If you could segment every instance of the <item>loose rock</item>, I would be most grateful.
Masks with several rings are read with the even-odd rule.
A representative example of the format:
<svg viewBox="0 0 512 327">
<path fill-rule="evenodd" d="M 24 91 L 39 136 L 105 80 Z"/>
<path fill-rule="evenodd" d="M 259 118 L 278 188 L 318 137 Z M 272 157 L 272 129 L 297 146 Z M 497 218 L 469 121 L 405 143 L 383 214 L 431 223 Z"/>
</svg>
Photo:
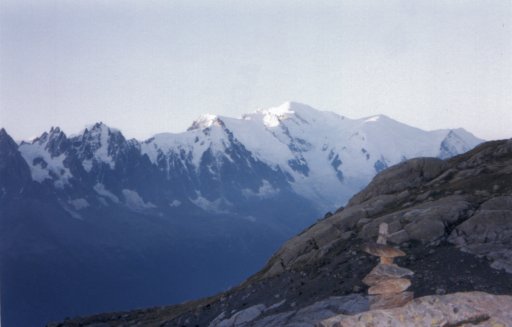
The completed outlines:
<svg viewBox="0 0 512 327">
<path fill-rule="evenodd" d="M 400 278 L 406 276 L 411 276 L 415 273 L 408 269 L 400 267 L 394 264 L 379 264 L 362 280 L 364 284 L 369 285 L 367 286 L 372 286 L 386 279 L 393 278 Z"/>
<path fill-rule="evenodd" d="M 368 294 L 372 295 L 381 294 L 395 294 L 400 293 L 406 290 L 411 284 L 410 279 L 400 278 L 392 278 L 386 279 L 381 281 L 368 289 Z"/>
</svg>

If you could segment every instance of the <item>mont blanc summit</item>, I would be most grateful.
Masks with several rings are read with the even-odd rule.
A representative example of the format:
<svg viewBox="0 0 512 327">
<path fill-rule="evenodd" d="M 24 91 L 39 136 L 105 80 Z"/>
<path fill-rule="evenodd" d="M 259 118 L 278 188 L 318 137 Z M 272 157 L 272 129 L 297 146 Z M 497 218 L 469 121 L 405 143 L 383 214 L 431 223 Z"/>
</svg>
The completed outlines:
<svg viewBox="0 0 512 327">
<path fill-rule="evenodd" d="M 267 196 L 269 192 L 273 194 L 283 189 L 289 190 L 311 201 L 321 210 L 329 210 L 344 203 L 355 191 L 360 189 L 378 172 L 387 167 L 413 157 L 424 156 L 447 158 L 470 149 L 482 141 L 462 129 L 425 131 L 402 124 L 382 115 L 359 119 L 350 119 L 331 112 L 320 111 L 299 103 L 288 102 L 277 107 L 259 110 L 254 113 L 243 115 L 240 119 L 207 114 L 194 121 L 186 132 L 176 134 L 170 133 L 161 133 L 143 142 L 132 141 L 132 145 L 139 150 L 141 156 L 147 155 L 152 165 L 164 173 L 167 180 L 180 180 L 181 193 L 179 201 L 200 204 L 222 204 L 229 207 L 230 203 L 247 200 L 255 195 Z M 84 168 L 89 167 L 95 158 L 112 167 L 113 163 L 106 146 L 98 149 L 92 159 L 85 159 Z M 224 185 L 216 187 L 215 193 L 207 191 L 219 181 Z M 104 145 L 108 142 L 103 131 Z"/>
</svg>

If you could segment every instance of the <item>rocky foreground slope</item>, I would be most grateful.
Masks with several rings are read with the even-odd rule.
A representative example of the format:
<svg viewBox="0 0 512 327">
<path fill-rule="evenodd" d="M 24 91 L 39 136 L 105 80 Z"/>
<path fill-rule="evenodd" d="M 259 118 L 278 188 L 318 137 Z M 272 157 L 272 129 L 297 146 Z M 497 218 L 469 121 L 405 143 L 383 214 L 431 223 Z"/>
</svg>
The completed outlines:
<svg viewBox="0 0 512 327">
<path fill-rule="evenodd" d="M 459 326 L 504 327 L 512 325 L 512 296 L 499 295 L 492 295 L 481 292 L 465 292 L 439 296 L 427 296 L 416 299 L 401 307 L 383 310 L 373 310 L 354 315 L 339 315 L 323 321 L 317 325 L 321 327 L 346 327 L 367 326 L 378 327 L 401 326 L 433 326 L 454 327 Z"/>
<path fill-rule="evenodd" d="M 179 305 L 118 313 L 103 314 L 91 317 L 69 320 L 52 326 L 263 326 L 312 326 L 339 314 L 354 314 L 368 309 L 366 287 L 361 281 L 375 265 L 377 261 L 360 250 L 362 243 L 376 238 L 380 222 L 386 222 L 389 227 L 389 242 L 400 246 L 408 255 L 395 260 L 397 264 L 415 272 L 410 289 L 417 297 L 467 291 L 482 291 L 495 294 L 512 294 L 512 140 L 486 142 L 467 153 L 445 161 L 432 158 L 421 158 L 409 160 L 383 171 L 362 191 L 352 198 L 347 206 L 326 217 L 287 242 L 268 262 L 262 270 L 237 287 L 212 297 Z"/>
</svg>

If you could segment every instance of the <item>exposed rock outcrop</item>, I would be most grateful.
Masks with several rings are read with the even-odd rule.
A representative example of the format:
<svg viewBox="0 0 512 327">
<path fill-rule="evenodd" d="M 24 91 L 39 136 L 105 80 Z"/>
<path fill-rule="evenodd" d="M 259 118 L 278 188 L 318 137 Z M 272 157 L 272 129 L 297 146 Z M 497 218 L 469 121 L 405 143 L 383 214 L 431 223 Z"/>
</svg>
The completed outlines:
<svg viewBox="0 0 512 327">
<path fill-rule="evenodd" d="M 396 194 L 414 188 L 416 188 L 438 176 L 442 172 L 446 169 L 447 165 L 445 161 L 435 158 L 416 158 L 401 163 L 391 167 L 375 177 L 369 185 L 361 192 L 356 195 L 349 201 L 349 205 L 353 205 L 362 203 L 376 196 L 387 194 Z"/>
<path fill-rule="evenodd" d="M 227 313 L 223 312 L 210 323 L 208 327 L 227 327 L 238 326 L 242 327 L 246 326 L 257 327 L 276 326 L 287 327 L 312 326 L 318 322 L 328 317 L 331 317 L 337 313 L 350 314 L 356 313 L 368 309 L 368 300 L 364 297 L 357 294 L 338 297 L 331 297 L 303 308 L 268 315 L 262 319 L 257 319 L 267 311 L 271 312 L 282 304 L 287 300 L 282 300 L 269 307 L 261 304 L 243 310 L 233 315 L 228 319 L 225 319 Z"/>
<path fill-rule="evenodd" d="M 483 203 L 473 216 L 455 228 L 450 235 L 449 241 L 457 245 L 461 250 L 481 256 L 485 256 L 492 261 L 491 267 L 498 269 L 503 269 L 512 274 L 512 196 L 499 196 L 491 199 Z"/>
<path fill-rule="evenodd" d="M 501 327 L 512 326 L 512 296 L 500 296 L 479 292 L 469 292 L 465 293 L 458 293 L 441 296 L 426 296 L 414 300 L 402 307 L 383 310 L 372 310 L 351 316 L 341 315 L 319 322 L 318 327 L 344 327 L 367 326 L 379 327 L 398 326 L 441 326 L 445 327 L 468 326 L 476 326 Z"/>
<path fill-rule="evenodd" d="M 29 183 L 31 179 L 29 167 L 18 150 L 18 146 L 14 141 L 2 127 L 0 130 L 0 180 L 2 181 L 0 189 L 0 202 L 5 199 L 15 196 L 19 197 L 25 186 Z"/>
<path fill-rule="evenodd" d="M 344 210 L 321 221 L 285 244 L 270 261 L 263 273 L 263 277 L 269 277 L 287 269 L 293 269 L 306 263 L 311 263 L 325 256 L 335 243 L 341 243 L 344 236 L 356 233 L 359 239 L 369 240 L 377 236 L 379 225 L 384 222 L 389 224 L 390 241 L 397 244 L 417 241 L 427 245 L 435 245 L 447 240 L 454 229 L 455 234 L 448 239 L 453 242 L 459 235 L 458 244 L 468 251 L 481 255 L 487 255 L 495 249 L 492 245 L 507 245 L 510 253 L 511 218 L 512 208 L 509 198 L 512 194 L 512 140 L 502 141 L 488 142 L 465 154 L 446 161 L 432 158 L 413 159 L 387 169 L 375 177 L 368 187 L 352 198 Z M 499 260 L 496 266 L 505 267 L 511 263 L 510 258 L 499 250 L 489 258 L 494 261 Z M 474 252 L 470 251 L 471 246 L 483 244 L 482 240 L 488 240 L 486 249 L 478 246 Z M 485 219 L 490 215 L 489 211 L 494 211 L 491 219 Z M 308 246 L 314 242 L 316 247 Z"/>
</svg>

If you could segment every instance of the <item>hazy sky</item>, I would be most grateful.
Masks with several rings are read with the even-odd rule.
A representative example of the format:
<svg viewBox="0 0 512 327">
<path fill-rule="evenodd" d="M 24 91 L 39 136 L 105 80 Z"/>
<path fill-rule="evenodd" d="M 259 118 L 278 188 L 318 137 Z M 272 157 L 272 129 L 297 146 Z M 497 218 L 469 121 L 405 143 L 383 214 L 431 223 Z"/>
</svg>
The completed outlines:
<svg viewBox="0 0 512 327">
<path fill-rule="evenodd" d="M 512 1 L 405 0 L 401 1 L 294 1 L 147 1 L 96 1 L 0 0 L 0 124 L 17 140 L 33 137 L 53 126 L 61 126 L 69 135 L 98 120 L 120 129 L 129 137 L 144 139 L 159 131 L 183 132 L 201 113 L 212 113 L 236 117 L 243 113 L 293 100 L 355 118 L 381 113 L 403 122 L 425 129 L 464 127 L 478 136 L 487 139 L 512 137 Z"/>
</svg>

